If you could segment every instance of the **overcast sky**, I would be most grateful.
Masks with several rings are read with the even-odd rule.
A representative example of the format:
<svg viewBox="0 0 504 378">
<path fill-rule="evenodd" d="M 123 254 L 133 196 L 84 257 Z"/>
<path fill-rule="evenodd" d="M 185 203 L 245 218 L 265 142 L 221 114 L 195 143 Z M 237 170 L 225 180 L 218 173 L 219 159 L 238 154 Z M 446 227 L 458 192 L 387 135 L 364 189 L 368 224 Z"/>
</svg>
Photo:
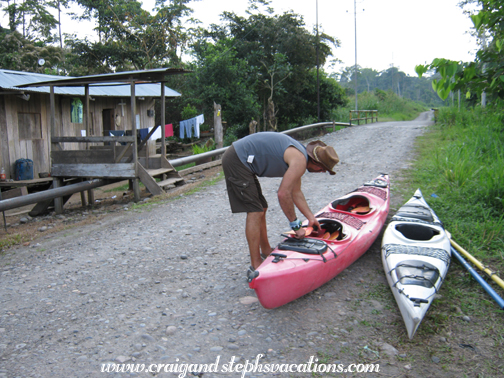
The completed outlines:
<svg viewBox="0 0 504 378">
<path fill-rule="evenodd" d="M 473 24 L 457 5 L 460 0 L 360 0 L 356 2 L 357 14 L 354 18 L 354 0 L 272 0 L 271 6 L 278 14 L 291 10 L 303 16 L 307 30 L 314 30 L 318 13 L 319 30 L 340 40 L 341 46 L 333 51 L 335 57 L 343 62 L 332 69 L 326 66 L 326 71 L 341 71 L 341 68 L 355 65 L 355 18 L 357 26 L 357 64 L 364 68 L 372 68 L 379 71 L 385 70 L 393 65 L 409 75 L 415 76 L 414 67 L 418 64 L 430 63 L 434 58 L 445 58 L 455 60 L 472 61 L 477 50 L 476 39 L 468 34 Z M 201 0 L 189 4 L 194 10 L 193 17 L 202 21 L 204 25 L 220 22 L 219 16 L 224 10 L 231 11 L 243 16 L 248 6 L 248 0 Z M 81 37 L 87 34 L 96 37 L 89 25 L 79 24 L 68 17 L 63 19 L 63 33 L 77 32 Z M 144 8 L 150 11 L 154 6 L 155 0 L 143 0 Z M 2 15 L 2 26 L 6 23 L 5 15 Z"/>
<path fill-rule="evenodd" d="M 357 14 L 354 18 L 354 0 L 272 0 L 271 5 L 277 14 L 290 10 L 303 16 L 307 29 L 311 30 L 315 27 L 318 12 L 319 30 L 340 40 L 342 45 L 334 51 L 334 56 L 343 62 L 336 70 L 355 65 L 355 19 L 357 26 L 357 64 L 365 68 L 371 68 L 381 71 L 387 69 L 393 65 L 409 75 L 416 75 L 413 68 L 418 64 L 429 63 L 435 58 L 446 58 L 454 60 L 472 61 L 477 49 L 476 40 L 467 33 L 473 25 L 471 21 L 457 5 L 460 0 L 360 0 L 356 2 Z M 248 5 L 248 0 L 219 1 L 215 0 L 203 0 L 193 3 L 194 16 L 206 24 L 219 22 L 219 15 L 223 9 L 244 15 Z M 149 10 L 149 1 L 144 1 L 144 7 Z"/>
</svg>

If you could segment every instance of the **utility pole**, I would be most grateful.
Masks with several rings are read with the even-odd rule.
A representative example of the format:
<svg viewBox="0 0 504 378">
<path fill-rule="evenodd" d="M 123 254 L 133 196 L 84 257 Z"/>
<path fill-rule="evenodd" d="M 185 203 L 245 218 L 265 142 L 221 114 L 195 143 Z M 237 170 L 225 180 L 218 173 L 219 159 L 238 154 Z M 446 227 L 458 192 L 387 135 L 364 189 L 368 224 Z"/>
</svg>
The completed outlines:
<svg viewBox="0 0 504 378">
<path fill-rule="evenodd" d="M 318 0 L 316 0 L 316 50 L 316 54 L 317 76 L 317 119 L 319 123 L 320 121 L 320 99 L 319 78 L 319 41 L 318 20 Z"/>
<path fill-rule="evenodd" d="M 357 112 L 358 108 L 358 95 L 357 88 L 358 90 L 357 77 L 357 34 L 356 13 L 356 0 L 354 0 L 354 15 L 355 35 L 355 63 L 354 72 L 355 92 L 355 109 Z"/>
</svg>

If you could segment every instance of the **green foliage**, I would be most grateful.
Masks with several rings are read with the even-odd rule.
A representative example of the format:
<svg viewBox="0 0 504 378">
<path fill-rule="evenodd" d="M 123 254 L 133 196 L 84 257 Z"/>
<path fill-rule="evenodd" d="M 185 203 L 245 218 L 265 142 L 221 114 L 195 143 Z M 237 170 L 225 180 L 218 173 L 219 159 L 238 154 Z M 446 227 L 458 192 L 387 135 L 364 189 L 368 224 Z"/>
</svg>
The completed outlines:
<svg viewBox="0 0 504 378">
<path fill-rule="evenodd" d="M 419 149 L 420 158 L 413 176 L 408 182 L 411 189 L 420 187 L 426 196 L 435 192 L 438 198 L 430 197 L 429 203 L 456 240 L 473 254 L 487 261 L 490 256 L 504 266 L 499 251 L 504 248 L 504 182 L 504 148 L 503 105 L 494 105 L 484 109 L 478 108 L 459 111 L 454 108 L 444 108 L 440 109 L 438 122 L 433 132 L 422 137 Z"/>
<path fill-rule="evenodd" d="M 137 1 L 122 0 L 102 1 L 79 0 L 78 3 L 86 10 L 79 18 L 84 19 L 96 20 L 97 26 L 95 30 L 98 35 L 98 41 L 81 40 L 75 37 L 69 38 L 65 41 L 72 50 L 67 60 L 68 71 L 73 75 L 94 74 L 110 72 L 176 66 L 181 63 L 179 52 L 184 51 L 190 38 L 186 27 L 182 22 L 182 18 L 190 15 L 193 11 L 186 4 L 192 0 L 180 0 L 175 2 L 166 0 L 157 0 L 154 14 L 141 9 L 141 3 Z"/>
<path fill-rule="evenodd" d="M 373 92 L 364 92 L 359 94 L 358 99 L 358 103 L 359 109 L 366 110 L 378 110 L 379 121 L 384 119 L 400 121 L 415 119 L 420 113 L 427 110 L 426 106 L 409 99 L 400 97 L 391 91 L 386 92 L 378 89 Z M 332 113 L 332 119 L 339 122 L 349 122 L 349 111 L 354 109 L 354 100 L 350 99 L 349 103 L 346 107 L 337 109 L 337 111 Z"/>
<path fill-rule="evenodd" d="M 213 109 L 213 102 L 223 105 L 223 118 L 231 125 L 239 123 L 245 119 L 250 120 L 259 117 L 260 109 L 255 97 L 254 89 L 257 82 L 257 77 L 254 73 L 254 70 L 245 59 L 239 58 L 231 40 L 225 39 L 213 44 L 202 41 L 193 46 L 196 59 L 195 73 L 187 77 L 185 85 L 186 101 L 194 102 L 204 109 Z"/>
<path fill-rule="evenodd" d="M 0 44 L 0 67 L 6 69 L 34 72 L 45 73 L 45 68 L 57 66 L 61 64 L 64 56 L 63 51 L 59 47 L 37 43 L 32 40 L 23 37 L 21 33 L 4 29 L 0 31 L 0 40 L 3 40 Z M 47 63 L 42 67 L 37 63 L 42 57 Z"/>
<path fill-rule="evenodd" d="M 195 107 L 190 104 L 187 104 L 181 113 L 182 120 L 185 120 L 196 117 L 198 115 L 198 111 Z"/>
<path fill-rule="evenodd" d="M 391 91 L 402 97 L 427 104 L 429 106 L 441 106 L 443 102 L 436 94 L 432 87 L 431 83 L 433 78 L 417 77 L 411 77 L 400 71 L 395 66 L 380 72 L 374 70 L 357 66 L 357 93 L 370 92 L 376 89 L 383 91 Z M 346 93 L 350 96 L 355 95 L 355 67 L 353 66 L 344 69 L 339 75 L 339 83 L 346 89 Z"/>
<path fill-rule="evenodd" d="M 196 63 L 194 78 L 190 80 L 190 90 L 184 92 L 191 96 L 202 99 L 205 109 L 211 108 L 214 101 L 222 105 L 224 120 L 232 127 L 237 126 L 246 129 L 251 119 L 258 121 L 260 131 L 265 129 L 265 115 L 268 108 L 268 99 L 273 100 L 276 123 L 280 131 L 292 124 L 299 124 L 305 119 L 317 115 L 316 66 L 316 52 L 318 43 L 320 64 L 323 64 L 331 53 L 331 45 L 337 46 L 339 42 L 335 39 L 323 34 L 318 42 L 315 35 L 306 30 L 301 16 L 288 12 L 281 15 L 271 15 L 271 10 L 266 9 L 262 14 L 255 11 L 261 2 L 253 2 L 245 18 L 230 12 L 222 12 L 222 25 L 212 25 L 209 31 L 202 34 L 207 40 L 199 40 L 193 46 Z M 332 109 L 346 102 L 344 93 L 335 80 L 331 79 L 321 70 L 321 98 L 324 102 L 321 106 L 321 118 L 329 116 Z"/>
<path fill-rule="evenodd" d="M 193 155 L 195 155 L 203 153 L 208 152 L 215 149 L 215 143 L 213 139 L 209 139 L 205 144 L 201 145 L 194 144 L 192 147 Z"/>
<path fill-rule="evenodd" d="M 473 92 L 480 96 L 484 92 L 495 98 L 504 98 L 504 56 L 504 9 L 500 1 L 490 0 L 478 0 L 478 4 L 482 6 L 481 10 L 470 16 L 474 26 L 479 36 L 483 41 L 483 45 L 477 53 L 475 61 L 469 63 L 452 61 L 447 59 L 434 59 L 430 64 L 416 66 L 416 72 L 420 77 L 430 70 L 440 74 L 441 78 L 432 83 L 440 98 L 446 99 L 449 93 L 454 90 L 461 90 L 465 92 L 468 99 Z"/>
</svg>

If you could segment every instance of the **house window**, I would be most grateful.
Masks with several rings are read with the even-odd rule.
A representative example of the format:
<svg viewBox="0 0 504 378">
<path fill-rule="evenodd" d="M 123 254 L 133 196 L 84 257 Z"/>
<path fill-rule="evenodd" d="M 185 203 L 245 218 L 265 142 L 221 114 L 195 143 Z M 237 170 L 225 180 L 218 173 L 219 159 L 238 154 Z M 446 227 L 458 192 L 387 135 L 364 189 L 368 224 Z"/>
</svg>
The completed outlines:
<svg viewBox="0 0 504 378">
<path fill-rule="evenodd" d="M 77 98 L 74 98 L 71 103 L 71 123 L 83 123 L 83 105 L 81 100 Z"/>
<path fill-rule="evenodd" d="M 41 117 L 40 113 L 18 113 L 18 131 L 19 139 L 24 140 L 29 140 L 42 139 Z"/>
</svg>

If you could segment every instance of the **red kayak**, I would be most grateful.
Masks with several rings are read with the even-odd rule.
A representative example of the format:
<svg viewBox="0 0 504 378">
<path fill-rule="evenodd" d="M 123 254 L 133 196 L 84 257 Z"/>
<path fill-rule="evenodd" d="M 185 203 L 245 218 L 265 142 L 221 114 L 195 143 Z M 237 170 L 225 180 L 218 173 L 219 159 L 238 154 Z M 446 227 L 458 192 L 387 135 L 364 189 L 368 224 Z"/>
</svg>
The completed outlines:
<svg viewBox="0 0 504 378">
<path fill-rule="evenodd" d="M 317 231 L 307 231 L 307 237 L 301 240 L 295 238 L 290 235 L 276 247 L 255 272 L 255 278 L 250 280 L 249 287 L 254 289 L 262 306 L 269 309 L 278 307 L 290 302 L 316 289 L 336 276 L 364 254 L 376 239 L 385 223 L 389 211 L 390 195 L 389 175 L 381 175 L 346 195 L 333 201 L 315 215 L 322 227 Z"/>
</svg>

